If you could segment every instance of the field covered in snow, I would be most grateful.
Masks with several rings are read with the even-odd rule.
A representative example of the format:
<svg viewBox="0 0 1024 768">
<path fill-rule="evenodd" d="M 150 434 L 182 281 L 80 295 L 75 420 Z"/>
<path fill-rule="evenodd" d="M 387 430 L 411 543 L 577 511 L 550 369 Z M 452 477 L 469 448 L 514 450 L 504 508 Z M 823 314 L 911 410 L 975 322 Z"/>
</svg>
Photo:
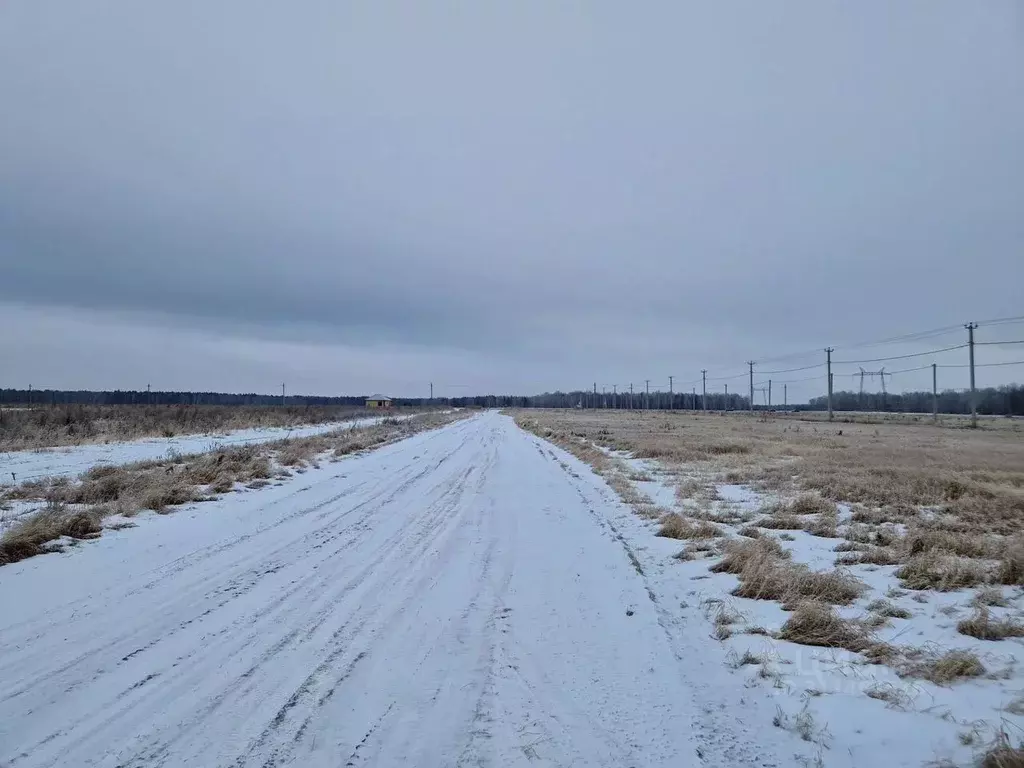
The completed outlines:
<svg viewBox="0 0 1024 768">
<path fill-rule="evenodd" d="M 365 426 L 380 422 L 385 417 L 372 416 L 350 420 L 292 427 L 276 427 L 244 429 L 227 432 L 184 435 L 169 437 L 155 437 L 136 440 L 8 452 L 0 453 L 0 486 L 47 477 L 76 476 L 100 464 L 117 465 L 161 459 L 171 454 L 187 455 L 212 451 L 222 446 L 240 446 L 322 434 L 339 429 Z"/>
<path fill-rule="evenodd" d="M 814 761 L 825 766 L 972 766 L 994 747 L 1018 745 L 1024 736 L 1024 551 L 1020 536 L 1024 523 L 1024 445 L 1013 431 L 975 433 L 931 427 L 803 424 L 736 416 L 607 412 L 525 412 L 519 423 L 570 451 L 596 469 L 633 511 L 616 522 L 663 605 L 718 646 L 735 688 L 773 703 L 757 716 L 815 746 Z"/>
</svg>

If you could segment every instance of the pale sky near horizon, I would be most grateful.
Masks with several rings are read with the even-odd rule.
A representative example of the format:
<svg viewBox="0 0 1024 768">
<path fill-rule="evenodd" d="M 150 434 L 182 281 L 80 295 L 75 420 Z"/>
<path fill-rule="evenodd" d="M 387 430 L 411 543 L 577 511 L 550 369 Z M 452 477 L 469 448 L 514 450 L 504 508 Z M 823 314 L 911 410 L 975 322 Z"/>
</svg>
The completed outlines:
<svg viewBox="0 0 1024 768">
<path fill-rule="evenodd" d="M 521 0 L 515 3 L 169 0 L 10 0 L 0 5 L 0 319 L 0 387 L 145 388 L 275 392 L 283 380 L 294 393 L 425 395 L 432 380 L 437 394 L 515 393 L 634 384 L 688 389 L 706 368 L 717 390 L 751 358 L 765 371 L 813 366 L 830 344 L 843 361 L 888 357 L 962 344 L 965 322 L 1024 315 L 1024 2 L 942 0 L 651 2 Z M 824 391 L 823 370 L 773 374 L 800 401 Z M 967 363 L 965 349 L 863 366 L 869 369 Z M 979 368 L 979 386 L 1024 380 L 1024 366 Z M 979 363 L 1024 360 L 1024 345 L 979 347 Z M 978 340 L 1024 340 L 1024 323 L 980 327 Z M 852 345 L 946 326 L 949 332 L 874 348 Z M 889 385 L 895 390 L 930 387 L 930 371 L 900 373 Z M 940 386 L 965 386 L 965 369 L 942 369 Z M 837 388 L 857 388 L 852 363 L 837 367 Z"/>
</svg>

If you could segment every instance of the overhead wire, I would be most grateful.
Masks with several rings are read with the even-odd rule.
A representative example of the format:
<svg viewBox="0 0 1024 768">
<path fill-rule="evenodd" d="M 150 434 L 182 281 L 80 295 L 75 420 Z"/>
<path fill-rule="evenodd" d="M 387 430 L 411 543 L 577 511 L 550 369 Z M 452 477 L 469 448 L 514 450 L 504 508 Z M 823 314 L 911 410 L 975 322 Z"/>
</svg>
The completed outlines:
<svg viewBox="0 0 1024 768">
<path fill-rule="evenodd" d="M 933 354 L 937 354 L 953 350 L 965 348 L 968 344 L 960 344 L 944 348 L 917 353 L 870 359 L 839 361 L 833 361 L 833 365 L 869 363 L 872 362 L 883 362 L 893 360 L 905 359 Z"/>
</svg>

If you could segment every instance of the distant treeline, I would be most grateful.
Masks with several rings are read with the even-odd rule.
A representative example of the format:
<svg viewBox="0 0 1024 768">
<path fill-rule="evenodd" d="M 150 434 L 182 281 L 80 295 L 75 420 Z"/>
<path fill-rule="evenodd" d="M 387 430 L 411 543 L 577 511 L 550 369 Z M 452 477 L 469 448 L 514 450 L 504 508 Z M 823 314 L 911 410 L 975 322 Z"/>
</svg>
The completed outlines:
<svg viewBox="0 0 1024 768">
<path fill-rule="evenodd" d="M 360 406 L 365 404 L 365 396 L 286 396 L 262 394 L 239 394 L 208 392 L 140 391 L 84 391 L 0 389 L 0 405 L 50 404 L 55 405 L 80 404 L 113 405 L 149 404 L 156 405 L 182 405 L 309 406 Z M 395 406 L 440 406 L 498 408 L 591 408 L 700 410 L 704 407 L 700 394 L 655 392 L 649 393 L 599 393 L 579 390 L 570 392 L 555 392 L 529 396 L 489 395 L 448 398 L 394 398 Z M 932 392 L 908 392 L 895 394 L 841 391 L 833 393 L 833 409 L 839 411 L 883 411 L 928 413 L 932 411 Z M 1024 415 L 1024 385 L 1007 385 L 977 390 L 978 413 L 985 415 Z M 940 413 L 961 414 L 970 413 L 970 393 L 948 389 L 938 394 L 938 408 Z M 707 410 L 747 410 L 750 399 L 738 394 L 708 393 Z M 827 410 L 827 398 L 823 395 L 805 404 L 788 404 L 788 410 Z M 765 410 L 764 403 L 755 403 L 755 410 Z M 774 409 L 782 408 L 782 403 L 773 403 Z"/>
<path fill-rule="evenodd" d="M 929 391 L 904 392 L 899 394 L 874 392 L 862 394 L 850 391 L 833 392 L 833 409 L 844 411 L 888 411 L 914 413 L 931 413 L 933 409 L 933 394 Z M 984 415 L 1024 415 L 1024 385 L 1007 385 L 1001 387 L 980 389 L 976 391 L 978 413 Z M 938 409 L 939 413 L 958 414 L 971 413 L 970 391 L 947 390 L 938 393 Z M 807 407 L 811 410 L 827 410 L 827 396 L 821 396 L 811 400 Z"/>
<path fill-rule="evenodd" d="M 365 396 L 328 397 L 324 396 L 286 396 L 249 393 L 241 394 L 210 392 L 155 391 L 137 390 L 91 391 L 0 389 L 0 405 L 50 404 L 55 405 L 83 404 L 102 405 L 178 405 L 281 406 L 365 406 Z M 418 405 L 427 401 L 419 399 L 395 399 L 395 405 Z"/>
</svg>

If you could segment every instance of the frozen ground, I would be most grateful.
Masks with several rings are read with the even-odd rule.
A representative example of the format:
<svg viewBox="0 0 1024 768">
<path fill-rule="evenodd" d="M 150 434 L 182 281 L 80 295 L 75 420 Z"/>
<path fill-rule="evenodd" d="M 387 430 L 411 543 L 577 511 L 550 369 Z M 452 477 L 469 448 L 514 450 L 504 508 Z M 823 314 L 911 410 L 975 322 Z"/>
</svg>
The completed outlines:
<svg viewBox="0 0 1024 768">
<path fill-rule="evenodd" d="M 837 610 L 846 619 L 866 616 L 869 602 L 883 598 L 910 613 L 909 618 L 893 618 L 877 631 L 877 640 L 937 652 L 964 650 L 977 654 L 988 672 L 982 677 L 943 687 L 924 680 L 899 677 L 889 666 L 866 664 L 861 656 L 839 649 L 816 648 L 775 639 L 759 631 L 777 632 L 790 614 L 775 602 L 734 597 L 730 593 L 738 584 L 736 576 L 709 572 L 717 557 L 680 561 L 674 557 L 686 543 L 654 536 L 660 524 L 625 512 L 614 523 L 633 548 L 661 605 L 678 607 L 678 618 L 694 632 L 702 620 L 707 639 L 726 653 L 725 665 L 732 669 L 732 688 L 763 689 L 776 703 L 767 720 L 794 731 L 818 747 L 816 757 L 823 766 L 972 766 L 1001 729 L 1016 744 L 1024 735 L 1024 677 L 1018 663 L 1024 658 L 1024 641 L 1016 637 L 994 643 L 959 634 L 956 624 L 972 614 L 973 589 L 945 592 L 901 590 L 894 566 L 854 565 L 848 569 L 867 584 L 870 590 L 852 606 Z M 632 483 L 661 506 L 685 513 L 689 507 L 672 498 L 680 475 L 666 472 L 654 461 L 627 458 L 628 454 L 616 454 L 635 477 L 649 478 Z M 842 540 L 793 531 L 764 531 L 764 535 L 780 537 L 793 560 L 816 570 L 832 570 L 837 554 L 833 549 Z M 770 500 L 743 486 L 718 483 L 710 512 L 744 514 L 751 517 Z M 1024 617 L 1024 590 L 998 586 L 1007 605 L 988 608 L 994 619 Z M 722 611 L 731 617 L 731 636 L 721 641 L 711 640 L 712 622 Z M 719 524 L 732 537 L 743 524 Z M 846 522 L 850 510 L 840 504 L 839 522 Z"/>
<path fill-rule="evenodd" d="M 770 723 L 775 703 L 760 690 L 747 691 L 724 665 L 724 652 L 708 641 L 704 621 L 691 621 L 661 599 L 617 527 L 630 516 L 602 482 L 579 462 L 517 428 L 508 417 L 490 413 L 295 476 L 281 486 L 242 493 L 169 515 L 137 517 L 138 527 L 0 569 L 0 761 L 13 766 L 472 766 L 784 766 L 813 748 Z"/>
<path fill-rule="evenodd" d="M 974 749 L 959 742 L 972 720 L 989 720 L 1017 679 L 958 684 L 954 689 L 905 684 L 883 667 L 864 667 L 849 653 L 798 646 L 742 631 L 755 626 L 777 629 L 785 615 L 775 603 L 729 599 L 734 577 L 707 573 L 707 562 L 675 560 L 682 543 L 654 537 L 654 526 L 633 513 L 601 478 L 563 450 L 518 429 L 508 417 L 489 413 L 297 475 L 280 485 L 231 495 L 167 515 L 139 515 L 134 529 L 110 531 L 100 539 L 0 568 L 0 764 L 20 768 L 55 766 L 504 766 L 918 766 L 933 758 L 952 757 L 965 766 Z M 960 594 L 922 605 L 904 598 L 915 617 L 890 631 L 908 636 L 944 624 L 942 642 L 979 644 L 952 634 L 941 608 Z M 720 610 L 736 610 L 735 634 L 722 643 L 712 637 L 711 617 Z M 898 710 L 864 693 L 870 685 L 898 687 L 908 697 Z M 744 488 L 720 488 L 732 505 L 756 507 L 759 499 Z M 996 645 L 991 669 L 1001 669 L 1018 646 L 1008 641 Z M 657 465 L 634 464 L 641 483 L 662 482 Z M 757 665 L 740 664 L 746 649 L 764 660 Z M 810 554 L 814 542 L 792 542 Z"/>
<path fill-rule="evenodd" d="M 167 438 L 150 438 L 134 441 L 93 444 L 33 451 L 0 452 L 0 485 L 22 482 L 49 476 L 76 476 L 99 464 L 123 464 L 163 458 L 171 451 L 182 455 L 211 451 L 218 445 L 238 445 L 269 442 L 286 438 L 306 437 L 339 429 L 370 425 L 379 422 L 383 417 L 372 417 L 362 419 L 290 428 L 260 428 L 235 431 L 222 434 L 185 435 Z"/>
</svg>

